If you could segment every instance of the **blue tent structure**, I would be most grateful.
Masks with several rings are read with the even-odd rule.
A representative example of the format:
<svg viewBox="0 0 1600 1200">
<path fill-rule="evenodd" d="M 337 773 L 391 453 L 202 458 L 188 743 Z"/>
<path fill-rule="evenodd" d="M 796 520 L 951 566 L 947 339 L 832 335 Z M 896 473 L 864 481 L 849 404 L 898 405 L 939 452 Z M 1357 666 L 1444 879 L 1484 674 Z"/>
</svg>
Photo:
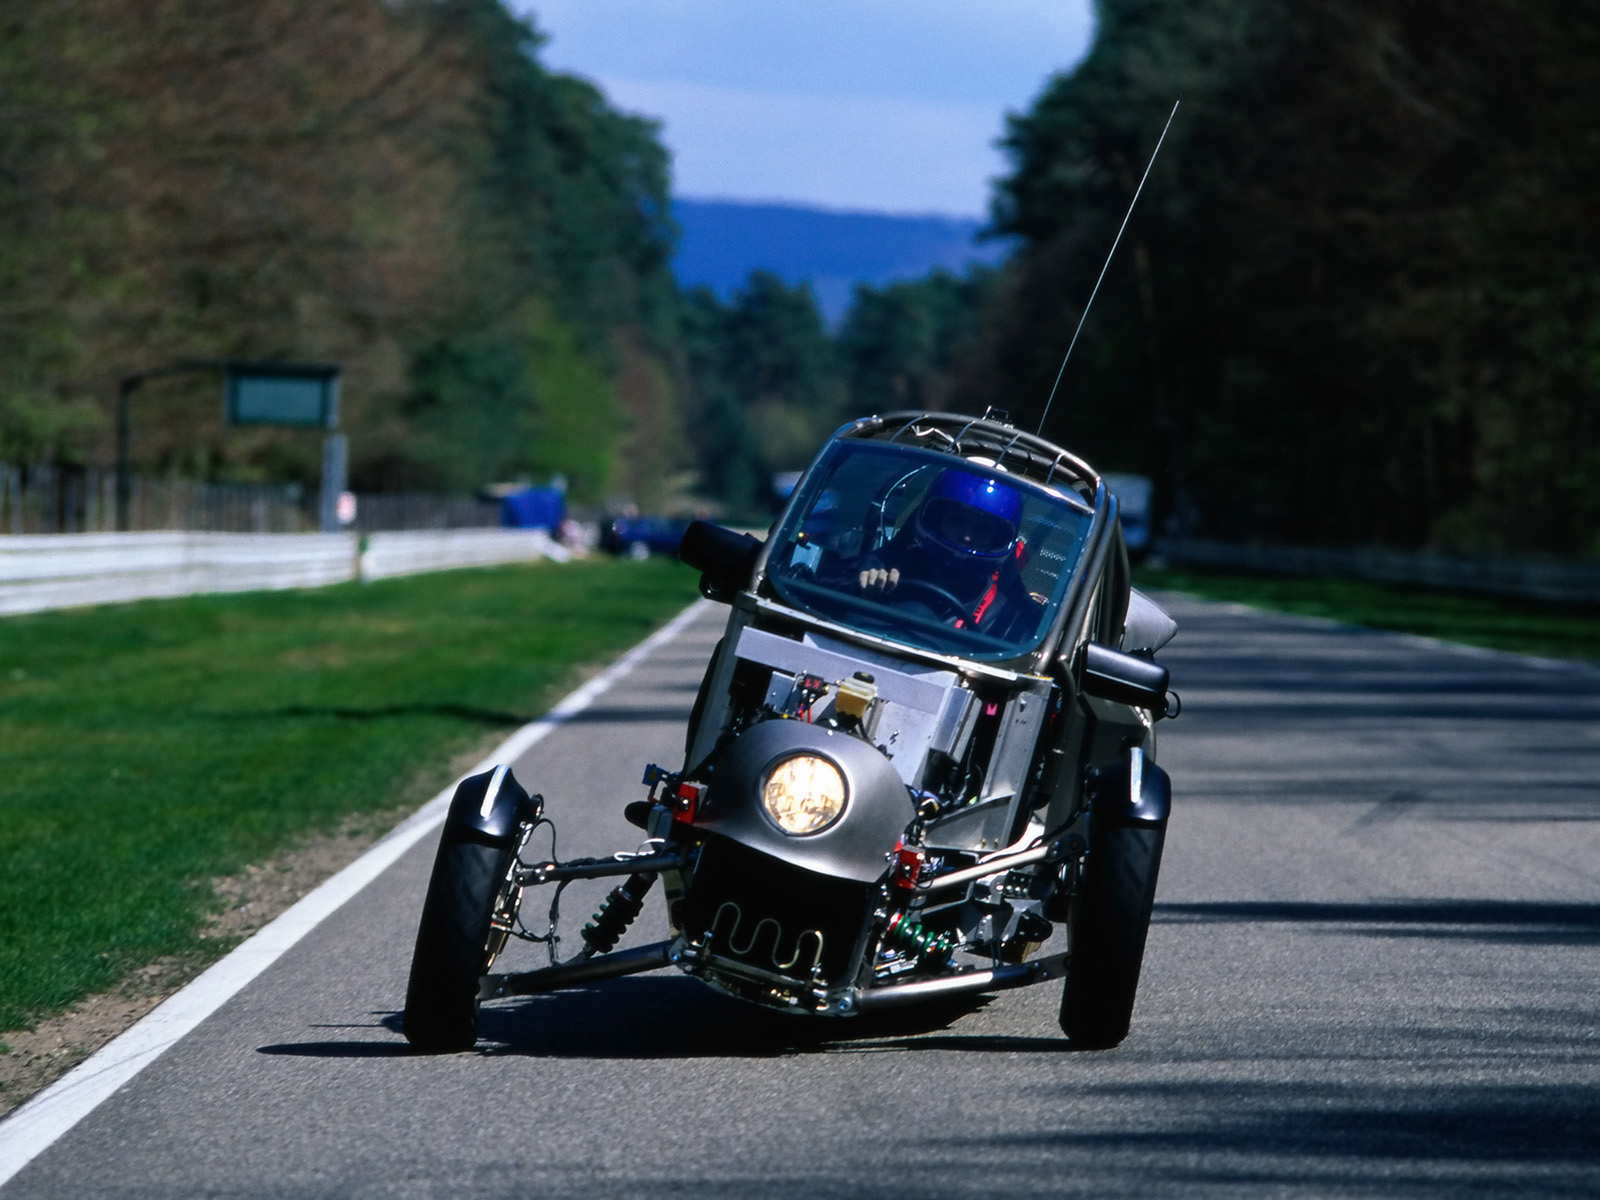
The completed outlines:
<svg viewBox="0 0 1600 1200">
<path fill-rule="evenodd" d="M 559 527 L 565 515 L 565 492 L 555 487 L 531 487 L 502 496 L 501 525 L 507 528 L 542 528 L 553 531 Z"/>
</svg>

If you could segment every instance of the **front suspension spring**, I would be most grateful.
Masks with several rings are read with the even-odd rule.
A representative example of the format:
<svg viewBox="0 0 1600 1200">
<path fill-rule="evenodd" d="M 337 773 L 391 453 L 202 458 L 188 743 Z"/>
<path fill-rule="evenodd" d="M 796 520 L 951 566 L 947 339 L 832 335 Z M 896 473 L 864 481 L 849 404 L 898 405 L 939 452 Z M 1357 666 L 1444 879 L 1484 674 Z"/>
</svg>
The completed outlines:
<svg viewBox="0 0 1600 1200">
<path fill-rule="evenodd" d="M 581 936 L 590 954 L 602 954 L 610 951 L 641 911 L 644 898 L 657 877 L 655 873 L 635 872 L 623 883 L 611 891 L 593 918 L 581 931 Z"/>
<path fill-rule="evenodd" d="M 934 932 L 909 919 L 904 911 L 899 911 L 892 916 L 885 931 L 885 944 L 919 955 L 935 964 L 948 960 L 954 949 L 954 936 L 948 932 Z"/>
</svg>

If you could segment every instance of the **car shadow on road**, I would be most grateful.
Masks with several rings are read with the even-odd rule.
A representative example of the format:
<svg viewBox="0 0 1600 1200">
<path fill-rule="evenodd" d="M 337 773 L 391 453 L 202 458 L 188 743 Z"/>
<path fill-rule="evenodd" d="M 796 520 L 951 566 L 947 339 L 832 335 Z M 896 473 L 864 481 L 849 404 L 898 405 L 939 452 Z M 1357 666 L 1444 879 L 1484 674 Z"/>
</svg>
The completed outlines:
<svg viewBox="0 0 1600 1200">
<path fill-rule="evenodd" d="M 396 1040 L 380 1041 L 325 1041 L 269 1044 L 257 1047 L 257 1053 L 270 1056 L 334 1059 L 365 1059 L 410 1057 L 413 1052 L 407 1043 Z"/>
<path fill-rule="evenodd" d="M 677 1059 L 707 1057 L 759 1058 L 819 1054 L 944 1051 L 1057 1053 L 1069 1049 L 1063 1039 L 961 1033 L 952 1029 L 959 1020 L 983 1008 L 990 997 L 934 1002 L 900 1010 L 846 1019 L 811 1018 L 774 1013 L 723 996 L 688 978 L 662 975 L 630 977 L 552 993 L 485 1005 L 480 1014 L 477 1053 L 489 1057 L 515 1056 L 582 1059 Z M 400 1013 L 390 1013 L 379 1022 L 397 1037 L 380 1041 L 318 1041 L 260 1046 L 258 1053 L 312 1058 L 379 1058 L 411 1055 L 411 1049 L 400 1040 Z"/>
<path fill-rule="evenodd" d="M 590 988 L 525 998 L 521 1003 L 485 1008 L 479 1022 L 486 1053 L 554 1057 L 613 1058 L 761 1057 L 814 1054 L 971 1049 L 1059 1050 L 1065 1045 L 1052 1039 L 963 1035 L 954 1030 L 960 1020 L 984 1008 L 992 997 L 955 999 L 845 1019 L 809 1017 L 772 1012 L 727 997 L 683 976 L 662 975 L 613 980 Z"/>
</svg>

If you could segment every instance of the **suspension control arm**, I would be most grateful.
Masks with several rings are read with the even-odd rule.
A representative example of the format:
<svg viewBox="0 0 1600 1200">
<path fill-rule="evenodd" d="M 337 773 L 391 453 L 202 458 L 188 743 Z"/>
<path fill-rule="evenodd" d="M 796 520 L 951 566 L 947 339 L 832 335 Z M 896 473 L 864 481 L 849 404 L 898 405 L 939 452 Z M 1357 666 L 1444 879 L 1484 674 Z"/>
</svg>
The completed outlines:
<svg viewBox="0 0 1600 1200">
<path fill-rule="evenodd" d="M 480 981 L 478 999 L 485 1000 L 510 995 L 531 995 L 577 984 L 654 970 L 668 965 L 669 942 L 664 941 L 645 946 L 613 952 L 574 962 L 521 973 L 485 975 Z"/>
<path fill-rule="evenodd" d="M 674 852 L 621 859 L 576 860 L 568 863 L 549 862 L 527 866 L 517 873 L 517 884 L 524 887 L 580 879 L 590 879 L 635 874 L 658 874 L 662 872 L 680 870 L 683 865 L 683 856 Z"/>
</svg>

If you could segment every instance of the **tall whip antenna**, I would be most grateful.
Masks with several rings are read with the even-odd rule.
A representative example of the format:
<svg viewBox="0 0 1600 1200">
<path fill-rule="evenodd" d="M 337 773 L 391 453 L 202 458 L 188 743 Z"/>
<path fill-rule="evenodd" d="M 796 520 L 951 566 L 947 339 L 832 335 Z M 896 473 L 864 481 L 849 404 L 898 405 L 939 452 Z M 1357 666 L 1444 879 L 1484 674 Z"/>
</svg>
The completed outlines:
<svg viewBox="0 0 1600 1200">
<path fill-rule="evenodd" d="M 1128 208 L 1098 279 L 1086 305 L 1053 385 L 1035 434 L 1042 433 L 1043 426 L 1071 355 L 1102 282 L 1145 183 L 1181 101 L 1181 97 L 1175 103 Z"/>
</svg>

